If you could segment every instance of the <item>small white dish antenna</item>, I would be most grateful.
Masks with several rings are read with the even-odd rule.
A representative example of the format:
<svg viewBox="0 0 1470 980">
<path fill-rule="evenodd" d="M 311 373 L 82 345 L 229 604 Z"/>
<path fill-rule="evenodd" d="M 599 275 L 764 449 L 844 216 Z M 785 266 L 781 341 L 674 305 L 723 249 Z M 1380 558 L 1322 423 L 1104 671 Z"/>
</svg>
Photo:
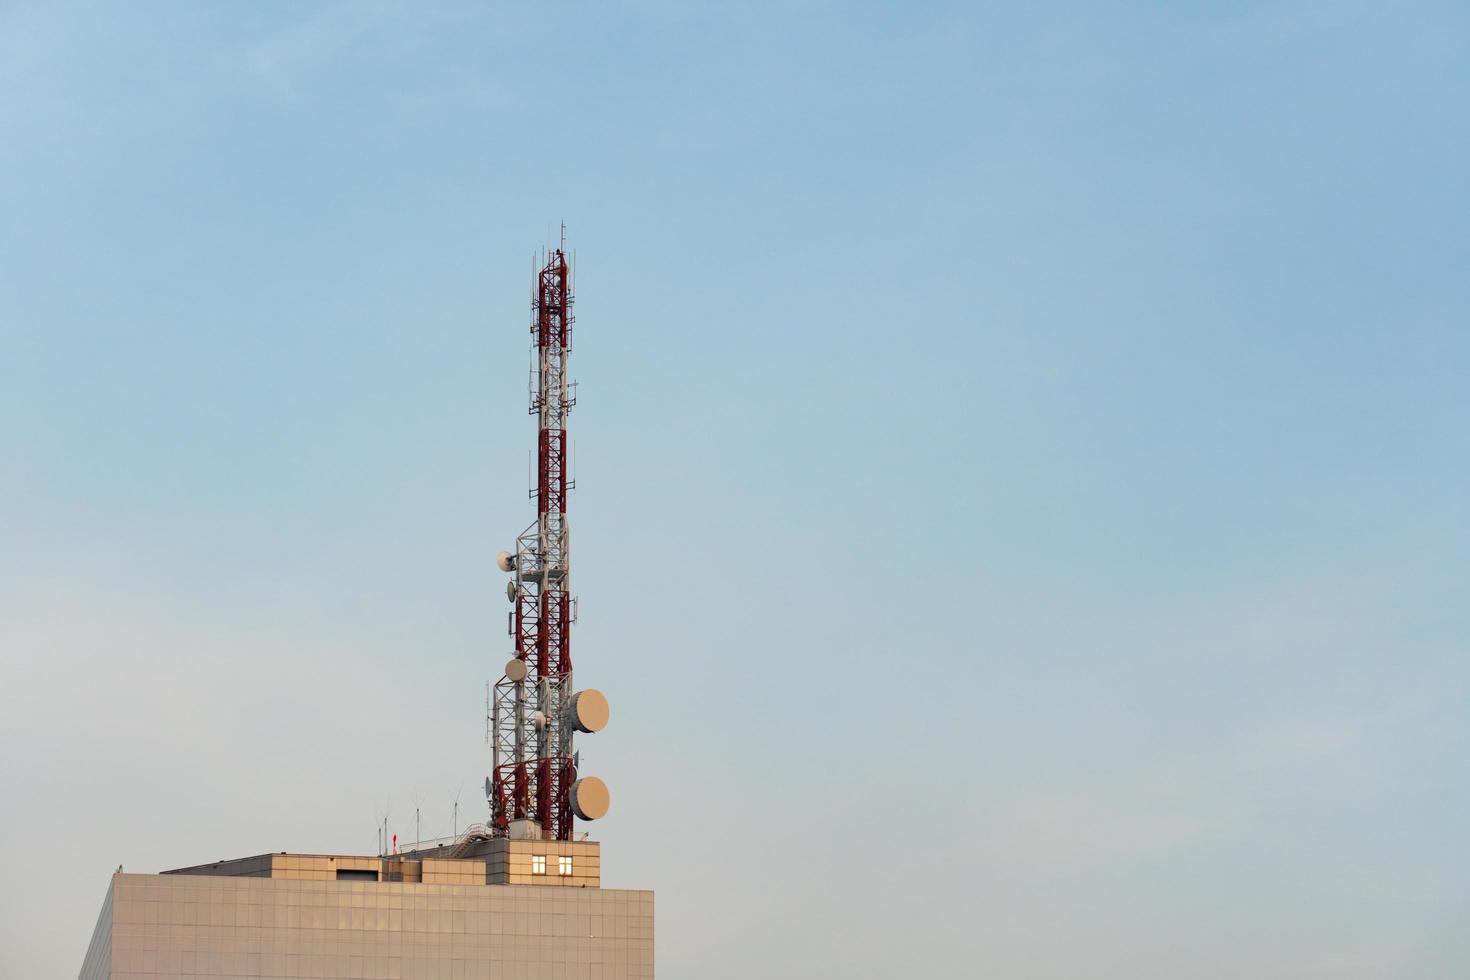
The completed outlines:
<svg viewBox="0 0 1470 980">
<path fill-rule="evenodd" d="M 513 682 L 520 682 L 524 680 L 527 675 L 528 669 L 525 661 L 517 658 L 512 658 L 507 664 L 504 671 L 506 678 Z"/>
<path fill-rule="evenodd" d="M 501 551 L 497 554 L 496 561 L 497 565 L 502 572 L 510 573 L 514 571 L 515 567 L 514 556 L 510 553 L 505 551 Z"/>
<path fill-rule="evenodd" d="M 507 582 L 506 592 L 508 601 L 515 602 L 517 595 L 517 587 L 514 581 Z"/>
</svg>

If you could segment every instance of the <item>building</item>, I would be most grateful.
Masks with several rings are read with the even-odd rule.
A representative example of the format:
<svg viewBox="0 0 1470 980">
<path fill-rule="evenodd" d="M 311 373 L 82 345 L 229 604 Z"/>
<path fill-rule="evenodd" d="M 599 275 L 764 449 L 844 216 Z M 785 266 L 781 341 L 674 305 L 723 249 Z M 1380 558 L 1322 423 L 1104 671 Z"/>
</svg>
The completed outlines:
<svg viewBox="0 0 1470 980">
<path fill-rule="evenodd" d="M 386 980 L 618 980 L 653 977 L 653 893 L 602 889 L 598 844 L 582 839 L 574 821 L 596 821 L 609 810 L 609 791 L 601 779 L 583 772 L 573 737 L 600 732 L 609 720 L 609 704 L 599 690 L 574 687 L 570 641 L 578 607 L 570 585 L 568 414 L 576 399 L 567 371 L 572 335 L 572 268 L 563 244 L 550 252 L 534 281 L 531 328 L 536 369 L 530 409 L 537 417 L 536 519 L 497 560 L 512 608 L 506 622 L 515 650 L 487 701 L 491 767 L 485 786 L 491 821 L 440 847 L 380 856 L 267 854 L 151 875 L 114 874 L 80 974 L 81 980 L 206 977 L 379 978 Z"/>
<path fill-rule="evenodd" d="M 519 840 L 501 837 L 395 856 L 267 854 L 153 874 L 118 873 L 113 876 L 78 980 L 134 980 L 196 977 L 382 978 L 386 980 L 618 980 L 653 977 L 653 892 L 601 888 L 598 843 L 589 841 Z"/>
</svg>

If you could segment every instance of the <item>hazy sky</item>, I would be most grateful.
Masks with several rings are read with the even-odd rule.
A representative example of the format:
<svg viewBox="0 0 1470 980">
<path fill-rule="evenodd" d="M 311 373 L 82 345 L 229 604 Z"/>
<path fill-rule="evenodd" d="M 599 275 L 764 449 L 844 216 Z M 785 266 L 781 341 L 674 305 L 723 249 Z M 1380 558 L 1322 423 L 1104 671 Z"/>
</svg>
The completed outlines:
<svg viewBox="0 0 1470 980">
<path fill-rule="evenodd" d="M 1470 975 L 1470 512 L 1470 9 L 1461 4 L 1058 4 L 644 3 L 0 5 L 0 812 L 8 841 L 0 890 L 0 976 L 74 976 L 112 870 L 150 871 L 270 850 L 370 852 L 383 810 L 400 836 L 446 834 L 459 788 L 463 821 L 484 817 L 483 686 L 509 652 L 498 551 L 529 521 L 526 317 L 532 255 L 563 218 L 578 256 L 575 563 L 578 681 L 607 691 L 614 721 L 580 748 L 614 795 L 601 826 L 606 884 L 657 890 L 659 976 L 681 978 L 1458 978 Z"/>
</svg>

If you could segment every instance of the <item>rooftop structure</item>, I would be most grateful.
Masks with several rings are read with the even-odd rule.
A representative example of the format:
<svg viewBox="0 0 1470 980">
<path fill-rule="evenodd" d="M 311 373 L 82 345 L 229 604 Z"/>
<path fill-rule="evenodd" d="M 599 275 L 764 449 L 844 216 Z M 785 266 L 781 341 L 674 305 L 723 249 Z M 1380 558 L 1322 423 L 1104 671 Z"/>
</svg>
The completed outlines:
<svg viewBox="0 0 1470 980">
<path fill-rule="evenodd" d="M 168 871 L 162 874 L 270 878 L 283 880 L 362 881 L 465 885 L 538 885 L 546 887 L 600 888 L 600 844 L 592 841 L 539 841 L 493 838 L 467 841 L 468 846 L 442 847 L 388 856 L 318 855 L 278 853 L 259 855 Z"/>
</svg>

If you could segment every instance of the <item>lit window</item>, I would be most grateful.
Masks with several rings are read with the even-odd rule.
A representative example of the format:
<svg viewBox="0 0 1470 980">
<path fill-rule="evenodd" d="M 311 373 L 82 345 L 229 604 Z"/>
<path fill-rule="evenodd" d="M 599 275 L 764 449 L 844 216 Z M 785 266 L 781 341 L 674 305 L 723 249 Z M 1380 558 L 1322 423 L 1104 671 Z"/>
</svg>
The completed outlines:
<svg viewBox="0 0 1470 980">
<path fill-rule="evenodd" d="M 569 856 L 562 856 L 558 858 L 559 875 L 564 876 L 568 876 L 572 874 L 572 858 Z"/>
<path fill-rule="evenodd" d="M 547 870 L 546 865 L 546 855 L 533 855 L 531 859 L 532 863 L 532 873 L 538 875 L 545 875 Z"/>
</svg>

